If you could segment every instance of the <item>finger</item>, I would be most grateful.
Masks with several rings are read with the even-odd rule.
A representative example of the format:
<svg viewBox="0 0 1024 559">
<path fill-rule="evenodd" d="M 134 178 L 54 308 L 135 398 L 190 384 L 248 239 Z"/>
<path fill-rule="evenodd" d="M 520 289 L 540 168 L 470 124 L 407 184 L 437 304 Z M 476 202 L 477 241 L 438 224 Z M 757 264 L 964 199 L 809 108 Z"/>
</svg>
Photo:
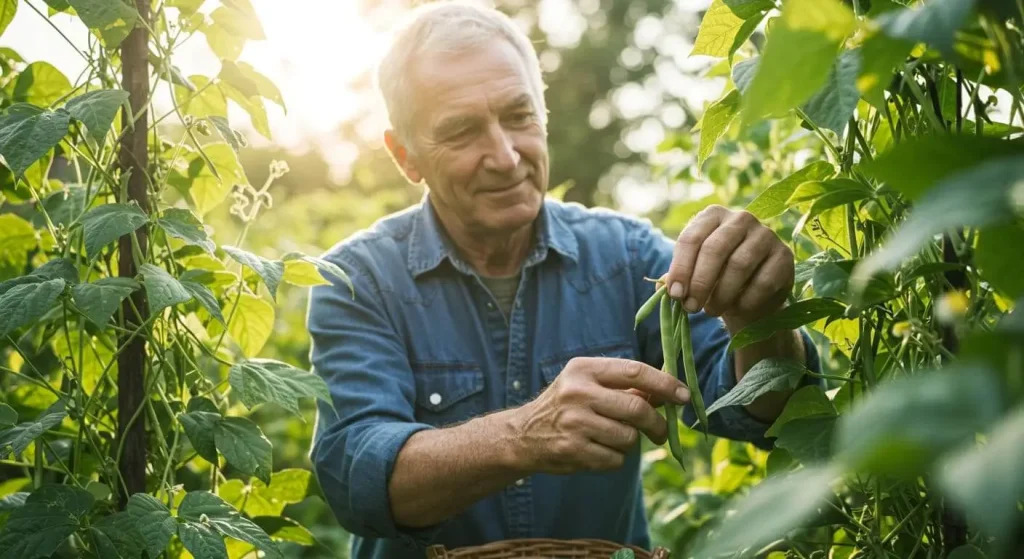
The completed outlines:
<svg viewBox="0 0 1024 559">
<path fill-rule="evenodd" d="M 765 261 L 771 256 L 773 249 L 780 242 L 774 232 L 764 226 L 747 235 L 744 241 L 735 249 L 727 260 L 717 284 L 704 307 L 708 315 L 718 316 L 727 311 L 738 298 L 744 287 L 761 265 Z"/>
<path fill-rule="evenodd" d="M 746 212 L 738 212 L 729 218 L 709 236 L 701 246 L 697 257 L 684 306 L 688 312 L 696 312 L 705 305 L 721 274 L 722 269 L 727 261 L 757 223 L 756 218 Z"/>
<path fill-rule="evenodd" d="M 726 215 L 726 210 L 720 206 L 713 205 L 700 212 L 683 230 L 674 246 L 673 259 L 666 277 L 666 283 L 669 287 L 669 294 L 673 297 L 681 300 L 686 296 L 699 250 L 703 243 L 721 223 L 722 218 Z"/>
<path fill-rule="evenodd" d="M 660 440 L 664 442 L 667 436 L 667 425 L 664 419 L 652 406 L 639 396 L 628 394 L 622 391 L 607 390 L 592 402 L 591 406 L 594 412 L 610 420 L 623 421 L 641 431 L 653 441 Z"/>
<path fill-rule="evenodd" d="M 660 407 L 665 404 L 662 399 L 655 397 L 643 391 L 636 389 L 631 388 L 624 391 L 630 394 L 634 394 L 643 398 L 653 407 L 656 408 Z"/>
<path fill-rule="evenodd" d="M 585 446 L 581 453 L 580 461 L 584 469 L 596 471 L 604 471 L 617 470 L 621 468 L 625 461 L 625 457 L 624 453 L 618 451 L 595 442 L 591 442 Z"/>
<path fill-rule="evenodd" d="M 593 441 L 605 446 L 624 453 L 631 451 L 639 440 L 639 431 L 631 425 L 596 414 L 593 414 L 583 432 Z M 656 444 L 664 444 L 664 440 Z"/>
<path fill-rule="evenodd" d="M 792 290 L 794 265 L 792 251 L 787 247 L 783 246 L 774 251 L 755 273 L 734 306 L 741 312 L 745 314 L 752 314 L 768 308 L 776 308 L 783 303 L 788 293 Z"/>
<path fill-rule="evenodd" d="M 684 384 L 672 376 L 660 370 L 638 361 L 625 359 L 605 357 L 585 358 L 589 360 L 586 366 L 593 376 L 595 382 L 606 388 L 623 389 L 635 388 L 660 399 L 682 404 L 689 401 L 689 393 Z"/>
</svg>

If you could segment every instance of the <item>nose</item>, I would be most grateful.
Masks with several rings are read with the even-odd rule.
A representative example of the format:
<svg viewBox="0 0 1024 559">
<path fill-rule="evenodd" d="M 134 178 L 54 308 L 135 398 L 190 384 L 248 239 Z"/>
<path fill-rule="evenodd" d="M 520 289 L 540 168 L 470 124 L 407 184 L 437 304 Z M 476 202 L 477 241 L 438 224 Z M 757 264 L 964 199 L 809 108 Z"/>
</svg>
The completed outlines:
<svg viewBox="0 0 1024 559">
<path fill-rule="evenodd" d="M 519 165 L 521 156 L 516 149 L 514 141 L 507 132 L 500 126 L 495 126 L 490 136 L 490 148 L 484 158 L 483 163 L 486 170 L 496 173 L 506 174 L 514 172 Z"/>
</svg>

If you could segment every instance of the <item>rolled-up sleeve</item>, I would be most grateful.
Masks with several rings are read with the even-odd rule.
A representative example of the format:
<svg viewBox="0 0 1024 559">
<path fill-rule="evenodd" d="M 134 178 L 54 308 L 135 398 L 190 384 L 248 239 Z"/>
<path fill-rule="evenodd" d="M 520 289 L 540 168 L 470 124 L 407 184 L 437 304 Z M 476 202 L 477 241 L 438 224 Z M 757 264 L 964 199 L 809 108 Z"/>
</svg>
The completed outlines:
<svg viewBox="0 0 1024 559">
<path fill-rule="evenodd" d="M 413 434 L 432 427 L 414 420 L 415 383 L 403 341 L 390 318 L 378 288 L 370 274 L 354 260 L 333 255 L 326 258 L 345 269 L 354 285 L 354 295 L 347 285 L 332 276 L 332 285 L 315 286 L 311 291 L 306 324 L 311 336 L 311 361 L 314 372 L 324 379 L 329 388 L 333 407 L 319 402 L 311 459 L 325 498 L 340 524 L 351 533 L 363 537 L 399 539 L 410 545 L 422 546 L 429 542 L 437 528 L 409 529 L 396 525 L 390 507 L 388 484 L 400 449 Z"/>
<path fill-rule="evenodd" d="M 728 350 L 730 336 L 721 320 L 701 311 L 690 314 L 691 336 L 698 381 L 705 405 L 709 407 L 736 385 L 734 354 Z M 644 278 L 658 278 L 668 271 L 672 259 L 674 243 L 653 226 L 640 226 L 634 233 L 631 250 L 639 296 L 637 307 L 654 293 L 653 283 Z M 763 435 L 772 423 L 760 420 L 748 412 L 744 405 L 722 407 L 709 417 L 708 432 L 714 435 L 735 440 L 751 442 L 762 448 L 771 448 L 773 443 Z M 653 366 L 661 367 L 664 361 L 661 342 L 660 320 L 656 311 L 637 327 L 638 342 L 644 360 Z M 816 348 L 806 331 L 800 329 L 805 349 L 804 361 L 809 370 L 820 372 L 820 364 Z M 695 411 L 690 404 L 683 408 L 683 420 L 686 425 L 694 425 L 697 420 Z M 820 379 L 805 375 L 799 384 L 821 384 Z"/>
</svg>

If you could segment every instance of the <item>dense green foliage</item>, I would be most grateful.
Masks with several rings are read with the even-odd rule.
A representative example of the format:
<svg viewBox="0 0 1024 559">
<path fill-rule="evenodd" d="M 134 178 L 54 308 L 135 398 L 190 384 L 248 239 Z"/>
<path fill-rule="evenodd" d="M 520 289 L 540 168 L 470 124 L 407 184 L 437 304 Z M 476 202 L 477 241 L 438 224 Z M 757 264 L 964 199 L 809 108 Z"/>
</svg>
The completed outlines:
<svg viewBox="0 0 1024 559">
<path fill-rule="evenodd" d="M 776 441 L 771 453 L 679 426 L 683 470 L 666 449 L 644 443 L 644 484 L 655 543 L 673 548 L 674 556 L 895 557 L 1004 556 L 1023 547 L 1024 450 L 1024 327 L 1013 303 L 1024 295 L 1023 148 L 1017 127 L 1024 115 L 1024 6 L 1013 0 L 713 0 L 697 32 L 671 1 L 578 1 L 586 27 L 576 44 L 545 46 L 554 182 L 574 181 L 564 197 L 590 204 L 615 202 L 608 180 L 660 160 L 669 185 L 704 186 L 706 195 L 660 206 L 651 215 L 668 233 L 678 233 L 694 213 L 711 203 L 746 209 L 772 225 L 798 255 L 797 283 L 788 309 L 737 335 L 734 348 L 782 329 L 805 326 L 819 345 L 826 389 L 802 388 L 768 432 Z M 0 53 L 0 319 L 0 556 L 196 557 L 345 556 L 345 535 L 331 517 L 307 468 L 313 403 L 326 389 L 307 369 L 308 338 L 303 327 L 306 287 L 344 273 L 311 257 L 372 220 L 417 200 L 420 190 L 403 183 L 382 150 L 365 147 L 345 186 L 331 188 L 321 159 L 250 148 L 235 127 L 247 116 L 255 132 L 270 137 L 265 103 L 287 106 L 275 86 L 238 57 L 246 42 L 263 38 L 262 27 L 247 0 L 166 0 L 149 20 L 151 82 L 177 103 L 167 115 L 149 106 L 148 212 L 128 201 L 116 146 L 126 132 L 119 46 L 140 18 L 121 0 L 47 0 L 48 14 L 71 13 L 94 32 L 82 50 L 90 69 L 73 81 L 44 61 L 25 61 L 8 48 Z M 722 59 L 705 74 L 728 82 L 721 98 L 702 110 L 661 91 L 657 109 L 637 115 L 612 109 L 617 89 L 656 81 L 676 42 L 642 40 L 638 28 L 658 20 L 665 36 L 695 34 L 693 54 Z M 135 420 L 146 425 L 148 462 L 146 490 L 119 506 L 118 359 L 129 336 L 145 337 L 147 399 Z M 709 413 L 794 384 L 807 371 L 797 363 L 765 361 Z M 685 115 L 652 157 L 625 149 L 622 137 L 677 103 Z M 223 60 L 217 76 L 187 76 L 170 64 L 170 53 L 192 34 Z M 119 239 L 144 234 L 149 239 L 134 277 L 118 277 Z M 534 3 L 508 0 L 498 5 L 529 23 L 539 19 Z M 131 295 L 146 293 L 150 319 L 133 329 Z M 0 0 L 0 34 L 15 13 L 39 2 Z M 547 35 L 535 24 L 531 32 L 541 45 Z"/>
</svg>

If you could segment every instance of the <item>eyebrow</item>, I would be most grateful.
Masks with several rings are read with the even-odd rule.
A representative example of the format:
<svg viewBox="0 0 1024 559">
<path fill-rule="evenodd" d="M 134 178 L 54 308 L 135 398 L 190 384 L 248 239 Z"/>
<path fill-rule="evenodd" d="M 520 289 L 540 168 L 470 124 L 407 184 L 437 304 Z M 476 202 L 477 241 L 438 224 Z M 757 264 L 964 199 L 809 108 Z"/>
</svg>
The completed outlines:
<svg viewBox="0 0 1024 559">
<path fill-rule="evenodd" d="M 440 138 L 445 138 L 455 133 L 464 128 L 475 126 L 480 119 L 474 116 L 456 115 L 445 118 L 434 128 L 436 136 Z M 532 106 L 532 99 L 529 93 L 523 93 L 518 95 L 503 105 L 501 112 L 503 113 L 526 106 Z"/>
</svg>

